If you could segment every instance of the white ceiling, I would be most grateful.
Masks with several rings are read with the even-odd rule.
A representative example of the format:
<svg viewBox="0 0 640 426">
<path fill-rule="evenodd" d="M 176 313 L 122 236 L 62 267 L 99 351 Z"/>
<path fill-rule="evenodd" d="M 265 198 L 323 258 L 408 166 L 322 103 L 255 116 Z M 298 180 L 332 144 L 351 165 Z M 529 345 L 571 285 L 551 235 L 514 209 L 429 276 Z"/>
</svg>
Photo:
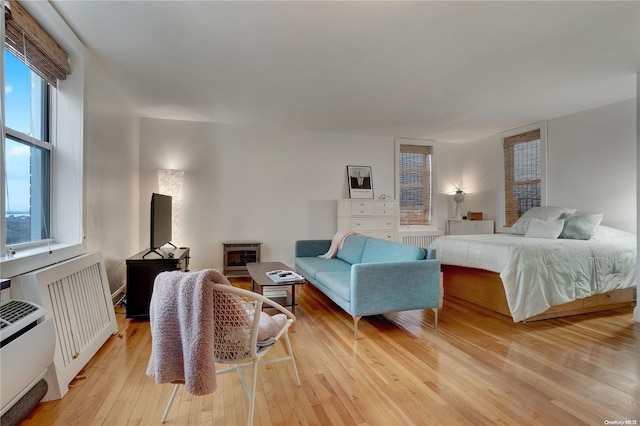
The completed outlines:
<svg viewBox="0 0 640 426">
<path fill-rule="evenodd" d="M 519 126 L 636 97 L 636 74 L 640 69 L 640 2 L 358 2 L 74 1 L 51 0 L 58 11 L 121 88 L 140 116 L 386 136 L 419 138 L 458 142 L 471 141 Z"/>
</svg>

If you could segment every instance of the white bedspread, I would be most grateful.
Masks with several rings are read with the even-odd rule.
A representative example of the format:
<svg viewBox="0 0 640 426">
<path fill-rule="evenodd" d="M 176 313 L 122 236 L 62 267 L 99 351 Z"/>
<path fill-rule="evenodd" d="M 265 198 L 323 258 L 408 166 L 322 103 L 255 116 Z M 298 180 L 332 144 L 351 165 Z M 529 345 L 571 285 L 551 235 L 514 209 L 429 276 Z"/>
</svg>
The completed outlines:
<svg viewBox="0 0 640 426">
<path fill-rule="evenodd" d="M 550 307 L 593 295 L 635 286 L 637 250 L 636 235 L 601 225 L 592 239 L 585 240 L 528 238 L 519 235 L 505 234 L 455 236 L 438 237 L 430 247 L 436 249 L 436 256 L 442 264 L 483 269 L 499 273 L 504 285 L 507 302 L 514 321 L 518 322 L 546 311 Z"/>
</svg>

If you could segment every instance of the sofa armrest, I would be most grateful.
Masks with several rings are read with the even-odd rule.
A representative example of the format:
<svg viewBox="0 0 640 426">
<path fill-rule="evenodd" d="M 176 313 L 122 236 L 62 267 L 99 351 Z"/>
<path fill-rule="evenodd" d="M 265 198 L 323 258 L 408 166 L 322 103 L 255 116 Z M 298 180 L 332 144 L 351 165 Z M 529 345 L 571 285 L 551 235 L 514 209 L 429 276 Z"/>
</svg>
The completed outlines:
<svg viewBox="0 0 640 426">
<path fill-rule="evenodd" d="M 329 249 L 331 245 L 331 238 L 326 240 L 300 240 L 296 241 L 295 246 L 295 257 L 316 257 L 325 254 Z"/>
<path fill-rule="evenodd" d="M 440 262 L 436 260 L 418 260 L 416 261 L 381 263 L 373 263 L 353 264 L 351 270 L 351 315 L 356 316 L 372 315 L 405 310 L 436 308 L 440 306 L 441 295 L 440 278 Z"/>
</svg>

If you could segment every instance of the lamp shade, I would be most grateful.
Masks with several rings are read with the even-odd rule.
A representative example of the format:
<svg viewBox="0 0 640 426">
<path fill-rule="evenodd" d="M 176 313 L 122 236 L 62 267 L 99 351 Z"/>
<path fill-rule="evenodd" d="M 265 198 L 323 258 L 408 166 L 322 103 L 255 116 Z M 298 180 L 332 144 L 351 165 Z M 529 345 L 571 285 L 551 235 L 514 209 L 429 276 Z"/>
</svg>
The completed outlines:
<svg viewBox="0 0 640 426">
<path fill-rule="evenodd" d="M 179 201 L 181 200 L 182 188 L 183 187 L 184 171 L 169 169 L 161 169 L 157 171 L 159 192 L 165 195 L 171 196 Z"/>
<path fill-rule="evenodd" d="M 173 241 L 180 243 L 180 229 L 181 203 L 184 175 L 184 171 L 171 169 L 157 169 L 158 181 L 158 188 L 160 193 L 172 197 L 172 231 Z"/>
</svg>

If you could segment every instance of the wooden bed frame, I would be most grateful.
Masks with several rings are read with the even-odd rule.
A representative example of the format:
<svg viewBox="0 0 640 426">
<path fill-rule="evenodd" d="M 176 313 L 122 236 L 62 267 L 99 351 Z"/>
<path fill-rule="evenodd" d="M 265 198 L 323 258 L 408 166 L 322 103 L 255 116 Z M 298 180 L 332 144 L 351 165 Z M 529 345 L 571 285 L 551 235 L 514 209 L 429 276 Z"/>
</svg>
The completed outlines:
<svg viewBox="0 0 640 426">
<path fill-rule="evenodd" d="M 506 298 L 502 281 L 498 273 L 477 269 L 446 265 L 441 265 L 444 277 L 444 291 L 446 295 L 450 295 L 473 303 L 507 316 L 511 317 Z M 552 307 L 540 314 L 526 319 L 525 322 L 561 317 L 629 306 L 634 306 L 636 298 L 635 292 L 636 288 L 634 287 L 596 295 Z"/>
</svg>

